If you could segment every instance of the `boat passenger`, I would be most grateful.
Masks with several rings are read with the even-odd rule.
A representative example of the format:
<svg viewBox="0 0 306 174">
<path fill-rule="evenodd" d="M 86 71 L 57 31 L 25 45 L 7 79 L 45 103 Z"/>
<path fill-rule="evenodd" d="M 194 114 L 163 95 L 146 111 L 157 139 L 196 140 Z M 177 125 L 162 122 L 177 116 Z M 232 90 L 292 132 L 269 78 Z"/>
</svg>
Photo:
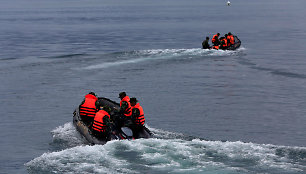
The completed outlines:
<svg viewBox="0 0 306 174">
<path fill-rule="evenodd" d="M 220 40 L 221 41 L 220 45 L 220 49 L 224 50 L 227 49 L 227 39 L 225 37 L 221 37 Z"/>
<path fill-rule="evenodd" d="M 229 41 L 228 45 L 230 45 L 228 46 L 234 45 L 234 36 L 230 33 L 232 32 L 229 32 L 227 38 Z"/>
<path fill-rule="evenodd" d="M 86 95 L 83 101 L 79 107 L 79 113 L 82 120 L 85 124 L 90 125 L 94 118 L 97 111 L 96 105 L 97 99 L 98 101 L 97 95 L 93 92 L 91 92 Z"/>
<path fill-rule="evenodd" d="M 135 138 L 137 138 L 140 131 L 144 129 L 144 125 L 145 121 L 144 113 L 143 109 L 138 102 L 136 98 L 131 98 L 130 101 L 132 108 L 132 117 L 133 125 L 131 126 L 134 133 L 133 132 Z"/>
<path fill-rule="evenodd" d="M 211 49 L 210 45 L 209 44 L 209 37 L 206 37 L 206 41 L 205 39 L 202 43 L 202 49 Z"/>
<path fill-rule="evenodd" d="M 110 120 L 110 116 L 109 114 L 111 111 L 110 107 L 106 106 L 100 106 L 100 108 L 98 112 L 96 114 L 94 118 L 94 120 L 92 126 L 92 132 L 96 138 L 97 137 L 99 139 L 109 140 L 109 134 L 111 131 L 111 126 L 112 124 Z"/>
<path fill-rule="evenodd" d="M 119 112 L 124 116 L 128 118 L 130 118 L 130 117 L 132 114 L 131 109 L 132 111 L 130 101 L 129 95 L 128 97 L 125 92 L 121 92 L 120 94 L 119 92 L 119 98 L 121 99 L 120 104 L 120 110 Z"/>
<path fill-rule="evenodd" d="M 212 40 L 212 44 L 215 46 L 220 44 L 219 38 L 220 34 L 221 33 L 217 33 L 217 34 L 213 36 Z"/>
</svg>

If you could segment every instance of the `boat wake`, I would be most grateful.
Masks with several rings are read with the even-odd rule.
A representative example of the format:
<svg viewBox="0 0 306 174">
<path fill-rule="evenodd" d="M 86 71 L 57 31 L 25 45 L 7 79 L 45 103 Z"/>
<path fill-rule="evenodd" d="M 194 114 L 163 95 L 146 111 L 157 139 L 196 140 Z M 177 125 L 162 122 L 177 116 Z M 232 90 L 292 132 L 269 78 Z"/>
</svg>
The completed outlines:
<svg viewBox="0 0 306 174">
<path fill-rule="evenodd" d="M 61 126 L 52 131 L 55 143 L 60 142 L 66 142 L 68 148 L 46 153 L 36 158 L 25 164 L 30 173 L 204 173 L 224 173 L 228 174 L 241 173 L 251 173 L 300 174 L 305 173 L 306 169 L 305 163 L 306 159 L 306 147 L 300 147 L 280 146 L 265 144 L 246 143 L 238 141 L 234 142 L 213 141 L 203 140 L 157 129 L 150 128 L 155 135 L 155 138 L 147 139 L 139 139 L 131 141 L 125 140 L 119 141 L 117 140 L 108 142 L 104 145 L 99 145 L 91 146 L 84 144 L 82 140 L 78 140 L 79 136 L 71 123 L 68 123 L 63 126 Z M 68 147 L 74 144 L 74 147 Z"/>
<path fill-rule="evenodd" d="M 217 57 L 237 55 L 241 54 L 241 52 L 246 48 L 241 48 L 237 50 L 233 51 L 225 50 L 210 50 L 195 48 L 193 49 L 164 49 L 144 50 L 136 51 L 120 53 L 114 53 L 109 55 L 107 55 L 111 57 L 116 55 L 116 59 L 110 59 L 106 63 L 103 59 L 103 63 L 95 63 L 94 65 L 90 65 L 83 68 L 84 69 L 88 70 L 97 69 L 101 69 L 129 64 L 136 64 L 144 62 L 160 61 L 173 60 L 196 59 L 208 57 Z"/>
</svg>

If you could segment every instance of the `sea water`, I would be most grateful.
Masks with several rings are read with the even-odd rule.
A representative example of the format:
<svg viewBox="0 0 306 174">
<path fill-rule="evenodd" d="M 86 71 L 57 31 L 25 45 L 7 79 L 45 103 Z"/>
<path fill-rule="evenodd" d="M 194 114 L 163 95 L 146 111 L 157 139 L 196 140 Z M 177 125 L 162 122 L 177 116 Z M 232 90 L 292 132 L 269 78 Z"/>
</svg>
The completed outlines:
<svg viewBox="0 0 306 174">
<path fill-rule="evenodd" d="M 0 102 L 1 119 L 0 126 L 0 173 L 181 173 L 234 174 L 256 173 L 269 174 L 305 174 L 306 168 L 306 68 L 305 52 L 306 24 L 304 20 L 306 2 L 299 0 L 288 1 L 284 0 L 233 0 L 228 7 L 225 1 L 187 0 L 85 0 L 12 0 L 1 2 L 0 11 Z M 124 90 L 131 97 L 136 97 L 144 109 L 147 125 L 154 134 L 154 138 L 129 141 L 111 141 L 104 145 L 90 146 L 75 129 L 72 123 L 72 112 L 80 104 L 85 94 L 91 91 L 118 102 L 118 94 Z M 239 37 L 242 42 L 241 48 L 234 51 L 201 50 L 201 43 L 207 36 L 211 37 L 218 32 L 222 34 L 231 32 Z"/>
</svg>

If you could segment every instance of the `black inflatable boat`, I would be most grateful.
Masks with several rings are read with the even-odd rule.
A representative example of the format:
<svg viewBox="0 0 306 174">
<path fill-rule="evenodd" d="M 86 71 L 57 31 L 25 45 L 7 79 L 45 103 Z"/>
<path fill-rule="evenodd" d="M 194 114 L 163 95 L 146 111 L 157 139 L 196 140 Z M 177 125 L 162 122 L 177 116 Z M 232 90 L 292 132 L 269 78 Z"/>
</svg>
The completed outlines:
<svg viewBox="0 0 306 174">
<path fill-rule="evenodd" d="M 143 129 L 138 131 L 137 135 L 133 135 L 132 129 L 127 126 L 122 125 L 120 122 L 120 116 L 118 112 L 115 111 L 120 109 L 120 105 L 117 103 L 107 98 L 99 97 L 98 100 L 99 104 L 104 106 L 108 106 L 113 109 L 110 113 L 111 118 L 114 122 L 115 124 L 113 127 L 112 133 L 109 136 L 108 140 L 98 138 L 93 135 L 91 130 L 81 119 L 81 118 L 79 114 L 79 107 L 77 107 L 73 113 L 73 123 L 79 133 L 91 144 L 104 144 L 108 141 L 113 140 L 134 139 L 143 138 L 150 138 L 152 137 L 152 133 L 150 131 L 147 127 L 143 126 Z"/>
</svg>

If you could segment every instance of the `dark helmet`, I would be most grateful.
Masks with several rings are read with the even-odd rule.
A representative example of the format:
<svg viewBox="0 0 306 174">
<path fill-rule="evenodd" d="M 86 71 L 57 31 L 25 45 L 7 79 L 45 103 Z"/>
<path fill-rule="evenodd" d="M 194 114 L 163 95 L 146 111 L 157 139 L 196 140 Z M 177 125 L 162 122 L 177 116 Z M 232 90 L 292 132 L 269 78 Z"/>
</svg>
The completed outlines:
<svg viewBox="0 0 306 174">
<path fill-rule="evenodd" d="M 119 98 L 121 98 L 126 96 L 126 93 L 124 92 L 120 92 L 119 95 L 118 99 Z"/>
<path fill-rule="evenodd" d="M 225 34 L 225 37 L 229 36 L 227 35 L 229 34 Z"/>
<path fill-rule="evenodd" d="M 221 33 L 217 33 L 218 37 L 220 34 Z"/>
<path fill-rule="evenodd" d="M 209 40 L 209 37 L 206 37 L 207 40 Z"/>
<path fill-rule="evenodd" d="M 109 113 L 111 112 L 111 108 L 108 106 L 103 106 L 101 109 Z"/>
<path fill-rule="evenodd" d="M 90 92 L 87 94 L 90 94 L 96 96 L 97 96 L 94 92 Z"/>
<path fill-rule="evenodd" d="M 132 98 L 130 98 L 130 103 L 135 103 L 139 101 L 134 97 Z"/>
<path fill-rule="evenodd" d="M 228 34 L 228 35 L 232 35 L 230 31 Z"/>
</svg>

